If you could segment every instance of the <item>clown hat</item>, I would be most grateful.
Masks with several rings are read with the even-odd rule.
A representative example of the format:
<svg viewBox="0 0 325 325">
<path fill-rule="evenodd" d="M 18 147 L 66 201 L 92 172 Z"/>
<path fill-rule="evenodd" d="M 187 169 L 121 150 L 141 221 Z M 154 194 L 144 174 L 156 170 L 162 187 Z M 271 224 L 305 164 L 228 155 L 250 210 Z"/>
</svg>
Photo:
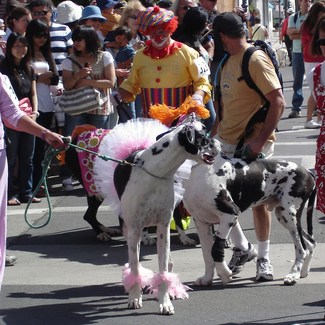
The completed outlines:
<svg viewBox="0 0 325 325">
<path fill-rule="evenodd" d="M 174 18 L 174 14 L 172 11 L 161 8 L 157 6 L 153 6 L 155 7 L 150 7 L 145 10 L 146 11 L 140 12 L 138 19 L 139 21 L 139 28 L 142 32 L 146 32 L 147 29 L 154 26 L 158 26 L 167 22 L 168 22 Z"/>
</svg>

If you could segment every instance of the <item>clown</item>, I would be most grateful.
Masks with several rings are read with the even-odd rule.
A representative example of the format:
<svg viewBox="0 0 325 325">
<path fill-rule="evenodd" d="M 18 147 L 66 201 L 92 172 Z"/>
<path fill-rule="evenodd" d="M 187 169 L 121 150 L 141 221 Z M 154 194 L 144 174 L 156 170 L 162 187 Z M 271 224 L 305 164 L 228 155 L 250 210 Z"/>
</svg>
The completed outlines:
<svg viewBox="0 0 325 325">
<path fill-rule="evenodd" d="M 146 42 L 146 46 L 137 52 L 134 58 L 133 65 L 129 77 L 120 85 L 119 92 L 123 101 L 128 102 L 134 101 L 136 95 L 141 93 L 143 111 L 142 116 L 147 118 L 150 105 L 155 104 L 163 104 L 174 107 L 179 107 L 189 95 L 201 105 L 209 100 L 211 87 L 208 80 L 209 69 L 204 61 L 195 50 L 182 43 L 174 41 L 171 36 L 176 29 L 178 24 L 177 19 L 172 12 L 155 6 L 147 9 L 139 14 L 139 28 L 142 33 L 149 36 L 150 40 Z"/>
</svg>

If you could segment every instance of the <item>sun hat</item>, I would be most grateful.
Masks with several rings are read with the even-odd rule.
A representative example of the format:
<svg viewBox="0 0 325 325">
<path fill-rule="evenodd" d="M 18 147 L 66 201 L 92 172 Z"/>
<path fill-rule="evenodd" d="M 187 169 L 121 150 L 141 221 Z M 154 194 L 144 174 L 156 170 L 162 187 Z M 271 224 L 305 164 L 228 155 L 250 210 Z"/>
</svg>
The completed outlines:
<svg viewBox="0 0 325 325">
<path fill-rule="evenodd" d="M 226 35 L 235 35 L 239 32 L 240 32 L 245 29 L 244 28 L 242 19 L 237 14 L 229 12 L 225 13 L 223 13 L 219 15 L 214 19 L 213 26 L 214 33 L 222 33 Z"/>
<path fill-rule="evenodd" d="M 91 6 L 87 6 L 83 9 L 81 18 L 80 19 L 80 20 L 93 19 L 101 19 L 102 21 L 106 21 L 107 19 L 103 16 L 102 16 L 100 8 L 97 6 L 89 5 Z"/>
<path fill-rule="evenodd" d="M 75 22 L 81 18 L 82 14 L 83 7 L 78 5 L 71 1 L 64 1 L 57 5 L 57 15 L 56 22 L 59 23 L 63 24 Z"/>
<path fill-rule="evenodd" d="M 96 1 L 97 5 L 101 10 L 110 8 L 115 6 L 118 2 L 117 0 L 98 0 Z"/>
<path fill-rule="evenodd" d="M 170 20 L 174 18 L 174 14 L 172 11 L 161 8 L 157 6 L 153 6 L 155 7 L 150 7 L 148 8 L 144 11 L 139 13 L 138 19 L 139 21 L 139 29 L 143 31 L 145 31 L 150 27 L 157 26 L 170 21 Z"/>
</svg>

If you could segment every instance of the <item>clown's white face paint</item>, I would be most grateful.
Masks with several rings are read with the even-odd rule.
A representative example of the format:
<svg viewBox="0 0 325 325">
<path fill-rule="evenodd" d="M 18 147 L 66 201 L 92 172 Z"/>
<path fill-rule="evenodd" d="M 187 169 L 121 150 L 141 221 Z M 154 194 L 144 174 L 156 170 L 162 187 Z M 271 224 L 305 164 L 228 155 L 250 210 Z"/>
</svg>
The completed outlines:
<svg viewBox="0 0 325 325">
<path fill-rule="evenodd" d="M 171 36 L 170 32 L 167 31 L 160 27 L 157 27 L 151 31 L 150 35 L 149 35 L 152 42 L 152 45 L 156 48 L 160 50 L 166 47 L 170 44 L 171 40 Z"/>
</svg>

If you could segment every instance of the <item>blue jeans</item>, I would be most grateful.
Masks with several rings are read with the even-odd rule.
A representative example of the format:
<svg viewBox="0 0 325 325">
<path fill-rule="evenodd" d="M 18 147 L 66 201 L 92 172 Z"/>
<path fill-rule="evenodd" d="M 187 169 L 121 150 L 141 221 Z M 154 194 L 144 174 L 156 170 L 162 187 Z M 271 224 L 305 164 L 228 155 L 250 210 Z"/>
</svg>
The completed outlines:
<svg viewBox="0 0 325 325">
<path fill-rule="evenodd" d="M 46 142 L 41 139 L 37 137 L 35 140 L 35 147 L 33 161 L 34 165 L 33 178 L 33 188 L 34 190 L 37 186 L 42 177 L 43 173 L 43 168 L 42 163 L 44 159 L 45 155 L 45 152 L 47 148 L 48 147 Z M 47 129 L 50 129 L 52 124 L 54 113 L 55 112 L 39 112 L 39 117 L 37 117 L 36 122 Z"/>
<path fill-rule="evenodd" d="M 8 198 L 16 197 L 19 194 L 19 196 L 24 197 L 32 195 L 33 180 L 33 160 L 35 141 L 35 137 L 27 133 L 22 132 L 6 128 L 6 134 L 10 142 L 6 149 L 7 153 L 8 165 Z M 14 185 L 14 173 L 17 161 L 19 163 L 18 167 L 17 184 L 19 193 L 16 192 Z"/>
<path fill-rule="evenodd" d="M 292 106 L 292 110 L 295 111 L 300 112 L 301 110 L 301 106 L 303 102 L 304 99 L 302 90 L 304 77 L 305 70 L 304 65 L 303 54 L 301 53 L 294 53 L 293 51 L 292 56 L 292 60 L 293 82 L 293 89 Z"/>
<path fill-rule="evenodd" d="M 109 127 L 109 115 L 98 115 L 92 114 L 85 113 L 73 116 L 72 116 L 68 114 L 65 114 L 65 120 L 64 135 L 67 136 L 71 135 L 76 126 L 82 125 L 85 124 L 89 124 L 94 126 L 97 128 L 101 128 L 108 129 Z"/>
</svg>

